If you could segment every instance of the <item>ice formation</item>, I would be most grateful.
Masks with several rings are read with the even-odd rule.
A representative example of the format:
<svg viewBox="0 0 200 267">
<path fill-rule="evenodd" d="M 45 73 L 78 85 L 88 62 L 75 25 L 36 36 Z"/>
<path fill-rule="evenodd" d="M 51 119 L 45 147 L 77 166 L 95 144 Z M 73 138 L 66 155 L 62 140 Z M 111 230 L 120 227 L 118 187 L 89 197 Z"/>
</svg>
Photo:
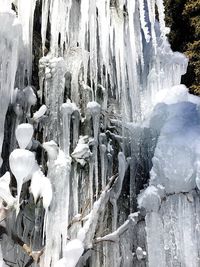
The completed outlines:
<svg viewBox="0 0 200 267">
<path fill-rule="evenodd" d="M 5 118 L 9 103 L 14 89 L 15 77 L 17 70 L 18 61 L 19 57 L 19 53 L 21 42 L 22 31 L 21 26 L 18 22 L 15 15 L 11 10 L 11 1 L 2 1 L 0 3 L 1 8 L 0 17 L 1 30 L 0 33 L 0 61 L 1 65 L 0 72 L 0 105 L 1 109 L 0 120 L 0 153 L 2 149 L 3 140 L 4 136 L 4 126 Z M 0 160 L 0 166 L 1 164 L 1 158 Z"/>
<path fill-rule="evenodd" d="M 21 191 L 23 183 L 29 179 L 33 172 L 33 171 L 35 164 L 35 157 L 33 153 L 27 150 L 23 149 L 15 149 L 10 155 L 9 159 L 10 167 L 10 168 L 16 179 L 17 183 L 17 213 L 19 212 L 20 198 Z"/>
<path fill-rule="evenodd" d="M 38 171 L 34 172 L 32 176 L 30 189 L 34 197 L 35 202 L 37 201 L 39 197 L 42 197 L 43 199 L 43 206 L 45 209 L 47 211 L 52 199 L 52 188 L 50 180 L 46 177 L 44 175 L 41 170 L 36 170 Z"/>
<path fill-rule="evenodd" d="M 105 267 L 160 266 L 199 266 L 199 219 L 200 161 L 199 157 L 200 111 L 200 99 L 189 94 L 187 88 L 181 84 L 181 77 L 186 71 L 188 59 L 183 55 L 172 51 L 166 37 L 169 30 L 165 25 L 163 0 L 82 0 L 78 1 L 66 0 L 24 0 L 10 1 L 0 0 L 0 153 L 2 151 L 0 187 L 0 209 L 6 231 L 1 238 L 0 263 L 4 260 L 6 265 L 19 266 L 23 258 L 23 266 L 54 267 L 78 266 Z M 33 46 L 33 41 L 39 42 L 38 47 Z"/>
<path fill-rule="evenodd" d="M 43 105 L 39 108 L 40 109 L 33 114 L 33 119 L 36 120 L 40 119 L 45 113 L 46 113 L 47 109 L 46 105 Z"/>
<path fill-rule="evenodd" d="M 78 264 L 79 259 L 81 256 L 84 250 L 84 248 L 82 243 L 79 239 L 75 239 L 68 242 L 65 249 L 64 250 L 63 255 L 64 255 L 63 259 L 59 260 L 56 264 L 57 267 L 66 266 L 66 265 L 70 267 L 76 267 L 77 262 Z"/>
<path fill-rule="evenodd" d="M 9 184 L 10 186 L 10 181 L 11 179 L 10 174 L 11 173 L 7 172 L 0 178 L 0 195 L 1 199 L 3 199 L 5 201 L 8 208 L 14 206 L 16 200 L 15 199 L 12 195 L 10 191 Z"/>
<path fill-rule="evenodd" d="M 33 127 L 32 125 L 27 123 L 22 123 L 24 124 L 21 124 L 17 126 L 15 134 L 16 134 L 16 138 L 21 149 L 25 149 L 29 144 L 32 138 L 33 134 Z"/>
</svg>

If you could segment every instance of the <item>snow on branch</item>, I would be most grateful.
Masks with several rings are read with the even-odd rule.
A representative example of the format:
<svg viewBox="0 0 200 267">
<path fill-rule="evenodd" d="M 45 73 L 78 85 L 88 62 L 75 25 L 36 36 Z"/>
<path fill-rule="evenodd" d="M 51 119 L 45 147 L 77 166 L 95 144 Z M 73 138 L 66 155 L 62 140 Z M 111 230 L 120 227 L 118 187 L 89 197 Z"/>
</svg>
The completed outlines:
<svg viewBox="0 0 200 267">
<path fill-rule="evenodd" d="M 129 215 L 127 220 L 115 231 L 103 237 L 100 237 L 96 238 L 94 242 L 96 243 L 104 241 L 117 242 L 119 241 L 120 236 L 130 228 L 130 226 L 135 226 L 137 224 L 138 220 L 138 212 L 137 212 Z"/>
<path fill-rule="evenodd" d="M 102 192 L 98 200 L 94 203 L 93 208 L 89 214 L 88 217 L 88 219 L 81 230 L 81 236 L 83 233 L 83 237 L 82 239 L 85 246 L 85 248 L 91 248 L 92 246 L 92 242 L 94 238 L 95 233 L 99 218 L 100 215 L 102 211 L 104 211 L 106 206 L 108 202 L 110 197 L 110 193 L 112 189 L 112 187 L 114 183 L 118 178 L 118 174 L 115 174 L 115 175 L 111 177 L 108 183 L 105 188 Z"/>
</svg>

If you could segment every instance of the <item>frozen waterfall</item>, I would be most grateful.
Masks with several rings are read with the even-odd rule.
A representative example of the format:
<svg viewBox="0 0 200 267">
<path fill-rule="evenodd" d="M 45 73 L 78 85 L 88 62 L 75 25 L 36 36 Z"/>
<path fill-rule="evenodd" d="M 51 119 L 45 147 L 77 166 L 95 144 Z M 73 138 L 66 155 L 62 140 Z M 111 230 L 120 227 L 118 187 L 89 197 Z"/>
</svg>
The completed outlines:
<svg viewBox="0 0 200 267">
<path fill-rule="evenodd" d="M 193 267 L 200 267 L 200 205 L 200 99 L 188 93 L 187 88 L 181 84 L 181 76 L 186 73 L 188 60 L 184 55 L 172 51 L 166 35 L 169 31 L 165 24 L 164 3 L 160 0 L 0 0 L 0 149 L 1 153 L 0 168 L 0 266 L 25 267 L 80 267 L 84 266 L 95 267 L 172 267 L 176 266 Z"/>
</svg>

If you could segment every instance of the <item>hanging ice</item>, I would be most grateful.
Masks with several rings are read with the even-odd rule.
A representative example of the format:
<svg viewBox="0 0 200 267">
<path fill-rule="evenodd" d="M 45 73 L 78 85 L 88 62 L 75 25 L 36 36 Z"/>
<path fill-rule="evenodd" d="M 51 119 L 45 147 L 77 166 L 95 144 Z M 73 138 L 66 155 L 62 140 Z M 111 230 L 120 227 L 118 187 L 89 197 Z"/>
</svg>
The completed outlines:
<svg viewBox="0 0 200 267">
<path fill-rule="evenodd" d="M 43 105 L 39 108 L 40 109 L 33 114 L 33 119 L 36 120 L 40 119 L 45 113 L 46 113 L 47 109 L 46 105 Z"/>
<path fill-rule="evenodd" d="M 6 220 L 6 229 L 9 233 L 15 228 L 16 235 L 40 255 L 40 267 L 71 266 L 109 267 L 156 266 L 199 266 L 199 208 L 200 168 L 199 149 L 200 139 L 199 110 L 200 102 L 198 98 L 190 95 L 184 85 L 180 86 L 181 76 L 186 72 L 187 60 L 184 55 L 172 51 L 165 35 L 168 30 L 165 25 L 163 0 L 82 0 L 78 1 L 66 0 L 15 0 L 12 12 L 11 1 L 0 0 L 0 153 L 4 138 L 2 174 L 6 174 L 0 180 L 0 196 L 2 200 L 2 215 L 7 212 L 4 202 L 10 207 L 15 205 L 14 191 L 12 186 L 12 195 L 9 189 L 10 176 L 5 172 L 8 168 L 8 153 L 14 151 L 10 155 L 10 168 L 17 181 L 17 198 L 19 215 L 16 220 L 9 214 Z M 20 246 L 13 246 L 10 236 L 3 235 L 1 245 L 3 257 L 14 262 L 23 258 L 24 266 L 30 259 L 26 252 Z M 39 66 L 34 65 L 34 71 L 39 67 L 39 78 L 35 73 L 32 80 L 32 59 L 36 65 L 41 44 L 43 56 L 39 61 Z M 36 42 L 36 54 L 32 55 L 32 46 L 33 36 Z M 20 196 L 22 184 L 33 179 L 24 185 L 25 194 Z M 140 212 L 135 213 L 137 195 Z M 16 149 L 15 131 L 20 149 Z M 41 25 L 41 38 L 36 37 Z M 19 200 L 24 200 L 19 213 Z"/>
<path fill-rule="evenodd" d="M 68 214 L 69 206 L 69 198 L 70 192 L 69 181 L 69 177 L 71 166 L 71 159 L 65 156 L 63 151 L 59 150 L 55 142 L 52 141 L 45 143 L 44 142 L 43 147 L 47 150 L 49 159 L 48 170 L 48 176 L 51 182 L 52 186 L 52 199 L 48 213 L 47 211 L 46 225 L 44 230 L 46 238 L 46 245 L 44 259 L 44 266 L 50 266 L 51 261 L 54 266 L 60 257 L 60 251 L 64 249 L 65 245 L 65 241 L 63 239 L 64 236 L 67 237 Z"/>
<path fill-rule="evenodd" d="M 30 188 L 32 193 L 34 197 L 35 203 L 38 199 L 38 197 L 42 197 L 43 199 L 43 205 L 47 213 L 48 208 L 50 205 L 52 198 L 52 189 L 51 184 L 48 178 L 44 176 L 44 174 L 40 171 L 42 170 L 38 170 L 32 174 L 31 184 Z"/>
<path fill-rule="evenodd" d="M 173 266 L 183 264 L 186 266 L 199 266 L 197 242 L 199 238 L 199 231 L 196 232 L 195 228 L 197 217 L 190 215 L 195 213 L 196 206 L 199 202 L 199 197 L 193 189 L 198 185 L 199 167 L 198 169 L 199 155 L 198 148 L 200 143 L 199 134 L 199 103 L 196 99 L 191 99 L 185 87 L 179 85 L 179 87 L 164 91 L 160 98 L 163 103 L 166 103 L 160 111 L 160 115 L 164 112 L 165 119 L 160 124 L 157 119 L 157 125 L 151 122 L 151 126 L 158 128 L 160 133 L 152 162 L 153 166 L 150 175 L 150 186 L 139 196 L 138 200 L 139 206 L 143 207 L 147 210 L 146 221 L 146 225 L 149 265 L 153 267 L 159 259 L 161 266 Z M 160 188 L 155 188 L 160 184 L 163 186 L 167 194 L 164 199 Z M 152 243 L 157 244 L 156 254 L 152 250 Z M 152 113 L 152 118 L 158 115 L 158 110 L 154 109 L 157 111 Z"/>
<path fill-rule="evenodd" d="M 30 142 L 32 138 L 33 132 L 33 127 L 32 125 L 27 123 L 28 124 L 23 123 L 25 124 L 20 124 L 16 129 L 15 135 L 16 133 L 16 138 L 20 147 L 20 148 L 25 149 L 28 145 Z"/>
<path fill-rule="evenodd" d="M 4 135 L 4 126 L 5 118 L 8 106 L 11 99 L 12 93 L 14 89 L 15 76 L 16 74 L 19 55 L 19 48 L 21 44 L 21 35 L 22 37 L 21 29 L 21 25 L 17 21 L 15 13 L 10 10 L 11 6 L 11 1 L 7 1 L 1 0 L 0 4 L 1 8 L 0 13 L 0 23 L 1 27 L 0 34 L 0 105 L 1 109 L 0 120 L 0 154 L 1 152 Z M 0 165 L 2 163 L 0 157 Z"/>
<path fill-rule="evenodd" d="M 10 184 L 11 176 L 10 178 L 10 174 L 11 173 L 7 172 L 0 178 L 0 198 L 2 198 L 6 203 L 8 208 L 14 206 L 14 205 L 16 201 L 16 200 L 11 194 L 9 186 Z"/>
<path fill-rule="evenodd" d="M 25 49 L 23 56 L 23 60 L 25 64 L 24 67 L 24 76 L 26 71 L 28 77 L 27 78 L 29 83 L 31 82 L 32 70 L 32 48 L 33 28 L 33 23 L 34 13 L 36 2 L 36 0 L 18 0 L 17 8 L 18 10 L 18 17 L 21 24 L 22 24 L 23 38 Z"/>
<path fill-rule="evenodd" d="M 27 150 L 23 149 L 16 149 L 11 153 L 9 158 L 10 168 L 16 179 L 17 183 L 17 215 L 19 211 L 20 197 L 20 195 L 23 183 L 28 179 L 30 179 L 30 176 L 33 172 L 35 164 L 35 157 L 33 153 Z"/>
</svg>

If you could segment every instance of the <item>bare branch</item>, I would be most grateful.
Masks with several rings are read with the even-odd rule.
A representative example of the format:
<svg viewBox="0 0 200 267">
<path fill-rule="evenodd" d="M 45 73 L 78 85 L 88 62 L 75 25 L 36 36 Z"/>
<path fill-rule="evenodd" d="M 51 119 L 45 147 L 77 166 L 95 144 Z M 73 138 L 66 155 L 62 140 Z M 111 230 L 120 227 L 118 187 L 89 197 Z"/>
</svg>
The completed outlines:
<svg viewBox="0 0 200 267">
<path fill-rule="evenodd" d="M 94 240 L 94 243 L 98 243 L 103 241 L 118 242 L 121 235 L 125 232 L 132 226 L 136 225 L 138 221 L 138 213 L 131 213 L 128 218 L 124 223 L 124 224 L 120 226 L 117 230 L 112 233 L 109 234 L 103 237 L 99 237 Z"/>
</svg>

